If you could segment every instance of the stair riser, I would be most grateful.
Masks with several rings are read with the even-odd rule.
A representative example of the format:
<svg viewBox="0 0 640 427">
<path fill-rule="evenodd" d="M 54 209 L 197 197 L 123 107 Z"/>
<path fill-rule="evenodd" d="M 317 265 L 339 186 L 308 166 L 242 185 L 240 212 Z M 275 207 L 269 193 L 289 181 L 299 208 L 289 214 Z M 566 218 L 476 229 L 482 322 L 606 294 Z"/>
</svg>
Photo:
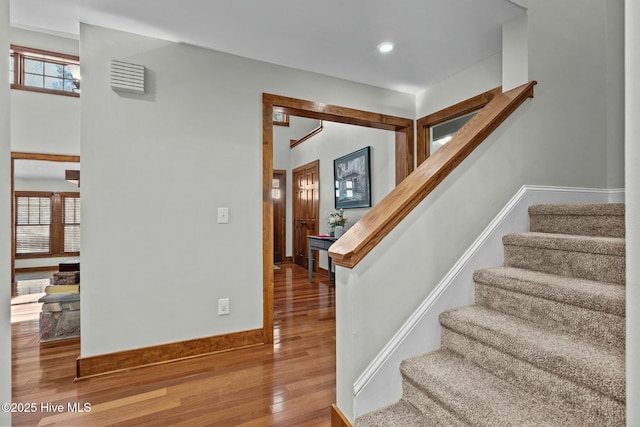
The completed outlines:
<svg viewBox="0 0 640 427">
<path fill-rule="evenodd" d="M 457 418 L 442 406 L 421 390 L 416 387 L 412 382 L 404 378 L 402 382 L 403 394 L 403 399 L 408 402 L 422 413 L 427 415 L 432 419 L 436 419 L 439 424 L 436 425 L 449 426 L 462 426 L 467 424 Z"/>
<path fill-rule="evenodd" d="M 625 258 L 621 256 L 591 253 L 577 252 L 555 249 L 550 249 L 524 246 L 504 245 L 504 266 L 522 268 L 547 273 L 590 280 L 621 284 L 625 284 Z"/>
<path fill-rule="evenodd" d="M 625 345 L 625 319 L 619 316 L 583 308 L 546 299 L 506 290 L 476 282 L 476 304 L 535 323 L 552 330 L 572 333 L 599 344 L 613 346 L 624 349 Z"/>
<path fill-rule="evenodd" d="M 625 233 L 624 216 L 616 215 L 607 216 L 567 215 L 538 215 L 532 214 L 530 217 L 530 232 L 536 232 L 566 234 L 591 236 L 614 237 L 624 237 Z"/>
<path fill-rule="evenodd" d="M 446 348 L 459 354 L 500 378 L 547 401 L 561 400 L 593 418 L 593 426 L 614 425 L 624 425 L 625 415 L 625 406 L 617 400 L 566 379 L 502 352 L 475 339 L 471 339 L 448 328 L 442 326 L 442 347 Z"/>
</svg>

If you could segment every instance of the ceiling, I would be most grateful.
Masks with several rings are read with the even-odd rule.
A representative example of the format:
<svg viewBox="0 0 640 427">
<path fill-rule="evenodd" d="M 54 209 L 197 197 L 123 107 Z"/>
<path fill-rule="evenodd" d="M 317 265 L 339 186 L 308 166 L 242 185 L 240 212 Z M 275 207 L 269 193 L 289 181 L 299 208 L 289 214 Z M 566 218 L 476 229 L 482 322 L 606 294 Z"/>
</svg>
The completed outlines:
<svg viewBox="0 0 640 427">
<path fill-rule="evenodd" d="M 58 162 L 50 161 L 34 160 L 16 159 L 14 165 L 14 175 L 15 179 L 34 180 L 54 180 L 65 181 L 65 170 L 80 170 L 80 164 L 76 163 Z"/>
<path fill-rule="evenodd" d="M 331 0 L 314 1 L 292 0 L 10 0 L 12 26 L 78 38 L 80 21 L 96 25 L 204 47 L 245 57 L 409 93 L 416 93 L 500 51 L 502 23 L 523 12 L 522 8 L 507 0 Z M 377 46 L 386 40 L 395 43 L 394 50 L 386 54 L 377 52 Z"/>
</svg>

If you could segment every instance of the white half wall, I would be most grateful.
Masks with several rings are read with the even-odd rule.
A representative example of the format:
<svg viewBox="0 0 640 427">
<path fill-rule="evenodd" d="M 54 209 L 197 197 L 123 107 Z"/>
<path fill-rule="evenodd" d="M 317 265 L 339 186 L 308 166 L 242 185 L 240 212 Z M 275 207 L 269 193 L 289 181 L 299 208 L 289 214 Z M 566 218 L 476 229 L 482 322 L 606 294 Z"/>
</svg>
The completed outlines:
<svg viewBox="0 0 640 427">
<path fill-rule="evenodd" d="M 11 240 L 3 237 L 0 241 L 0 281 L 3 285 L 0 289 L 0 379 L 0 402 L 11 402 L 12 396 L 12 365 L 11 342 L 11 312 L 10 308 L 11 290 L 9 285 L 11 281 Z M 10 205 L 11 195 L 10 190 L 11 186 L 10 129 L 11 124 L 10 117 L 9 84 L 0 84 L 0 236 L 11 236 L 11 210 Z M 0 45 L 9 46 L 9 0 L 0 0 Z M 0 82 L 9 82 L 9 56 L 5 54 L 0 66 Z M 0 411 L 0 425 L 11 425 L 11 412 Z"/>
<path fill-rule="evenodd" d="M 253 329 L 262 328 L 262 93 L 269 93 L 405 117 L 414 117 L 414 96 L 247 59 L 187 45 L 82 24 L 80 41 L 82 64 L 82 256 L 82 357 Z M 109 63 L 112 58 L 145 65 L 147 92 L 143 95 L 114 92 L 109 86 Z M 219 317 L 214 309 L 219 298 L 230 298 L 230 315 Z M 217 207 L 229 207 L 229 224 L 216 224 Z"/>
</svg>

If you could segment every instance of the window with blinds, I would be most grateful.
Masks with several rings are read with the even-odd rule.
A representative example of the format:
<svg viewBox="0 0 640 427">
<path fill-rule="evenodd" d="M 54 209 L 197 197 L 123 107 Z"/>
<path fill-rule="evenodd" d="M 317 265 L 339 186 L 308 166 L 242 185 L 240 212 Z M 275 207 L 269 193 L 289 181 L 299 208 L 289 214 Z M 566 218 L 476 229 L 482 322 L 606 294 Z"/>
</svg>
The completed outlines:
<svg viewBox="0 0 640 427">
<path fill-rule="evenodd" d="M 64 197 L 64 252 L 80 252 L 80 197 Z"/>
<path fill-rule="evenodd" d="M 50 253 L 50 233 L 52 213 L 51 210 L 51 196 L 46 197 L 17 197 L 16 212 L 16 254 L 46 254 Z"/>
<path fill-rule="evenodd" d="M 80 200 L 79 193 L 52 193 L 30 192 L 16 192 L 15 205 L 15 238 L 16 258 L 22 258 L 67 256 L 80 254 Z"/>
</svg>

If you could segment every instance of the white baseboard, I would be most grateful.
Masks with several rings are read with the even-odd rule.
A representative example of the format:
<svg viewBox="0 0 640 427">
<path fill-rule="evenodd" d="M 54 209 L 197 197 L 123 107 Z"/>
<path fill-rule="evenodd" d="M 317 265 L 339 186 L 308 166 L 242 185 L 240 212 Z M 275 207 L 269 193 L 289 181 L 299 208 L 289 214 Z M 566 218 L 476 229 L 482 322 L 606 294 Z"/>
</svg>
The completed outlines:
<svg viewBox="0 0 640 427">
<path fill-rule="evenodd" d="M 497 215 L 424 301 L 363 372 L 353 385 L 356 417 L 396 402 L 399 398 L 401 379 L 399 368 L 401 361 L 416 355 L 435 350 L 440 347 L 440 325 L 437 318 L 441 312 L 457 307 L 472 304 L 474 297 L 474 287 L 472 275 L 475 270 L 503 264 L 502 236 L 511 233 L 528 231 L 528 206 L 537 204 L 624 203 L 624 189 L 596 189 L 540 186 L 523 186 Z"/>
</svg>

